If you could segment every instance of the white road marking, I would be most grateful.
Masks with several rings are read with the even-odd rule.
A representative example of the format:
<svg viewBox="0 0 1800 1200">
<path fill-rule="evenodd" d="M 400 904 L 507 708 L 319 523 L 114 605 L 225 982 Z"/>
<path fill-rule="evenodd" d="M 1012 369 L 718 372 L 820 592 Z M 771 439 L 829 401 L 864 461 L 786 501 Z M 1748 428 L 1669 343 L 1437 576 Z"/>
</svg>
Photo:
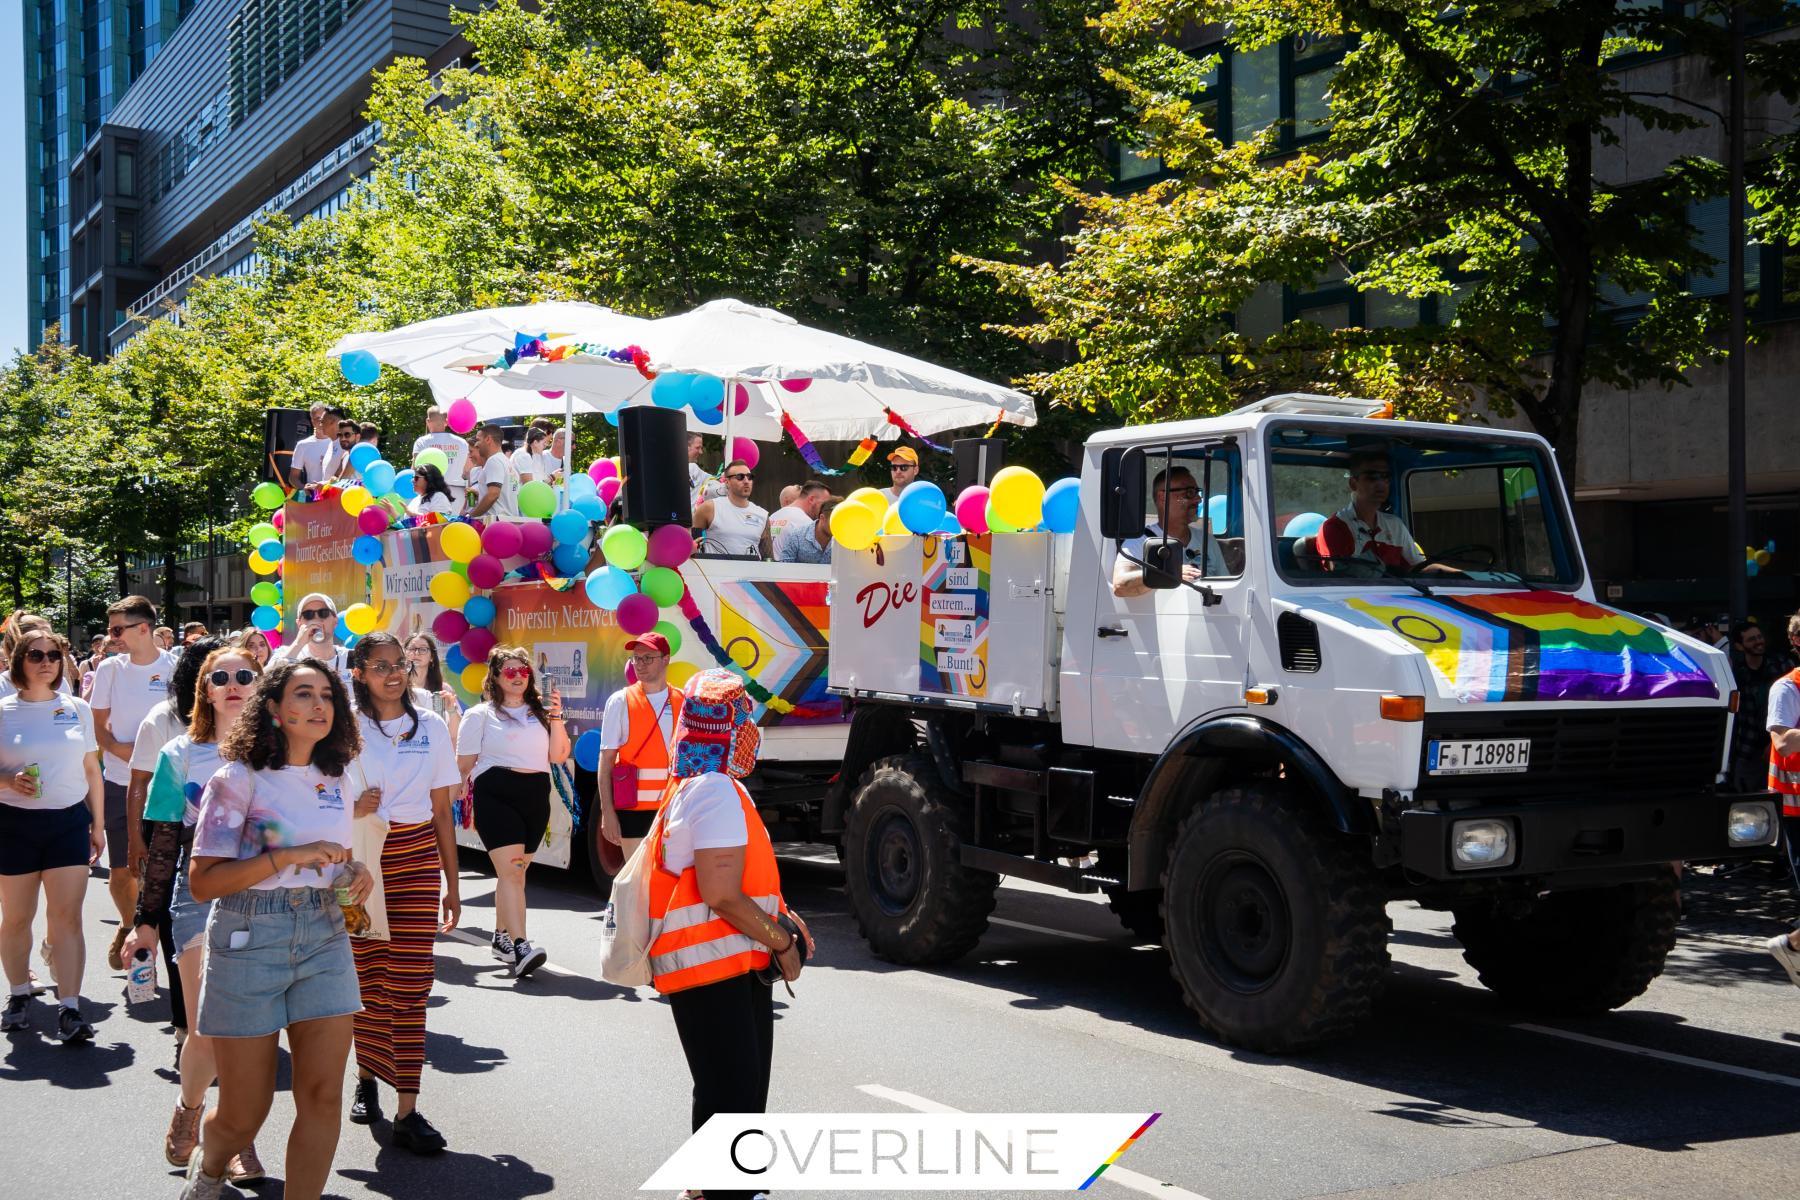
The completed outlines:
<svg viewBox="0 0 1800 1200">
<path fill-rule="evenodd" d="M 1139 1192 L 1172 1200 L 1207 1200 L 1199 1194 L 1114 1164 L 1100 1176 L 1099 1183 L 1110 1182 Z M 873 1097 L 919 1112 L 953 1114 L 965 1111 L 918 1095 L 875 1084 L 858 1084 L 858 1090 Z"/>
<path fill-rule="evenodd" d="M 1575 1032 L 1527 1023 L 1516 1023 L 1511 1028 L 1546 1035 L 1619 1052 L 1786 1086 L 1800 1088 L 1800 1077 L 1764 1071 L 1631 1044 L 1613 1041 Z"/>
<path fill-rule="evenodd" d="M 989 923 L 1039 933 L 1052 935 L 1089 943 L 1098 943 L 1107 940 L 1100 937 L 998 917 L 989 917 Z"/>
<path fill-rule="evenodd" d="M 491 938 L 486 939 L 462 929 L 452 929 L 445 935 L 467 944 L 487 949 L 491 948 Z M 578 973 L 547 962 L 536 969 L 567 978 L 588 978 Z"/>
</svg>

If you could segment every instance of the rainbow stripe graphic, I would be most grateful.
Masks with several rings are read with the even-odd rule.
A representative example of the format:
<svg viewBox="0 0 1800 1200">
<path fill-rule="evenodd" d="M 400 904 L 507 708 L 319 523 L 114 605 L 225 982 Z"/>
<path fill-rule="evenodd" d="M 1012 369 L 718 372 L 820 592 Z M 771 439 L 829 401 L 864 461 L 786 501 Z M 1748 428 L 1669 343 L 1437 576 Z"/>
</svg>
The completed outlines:
<svg viewBox="0 0 1800 1200">
<path fill-rule="evenodd" d="M 1087 1191 L 1108 1168 L 1115 1164 L 1123 1155 L 1160 1117 L 1160 1112 L 1153 1112 L 1145 1122 L 1098 1167 L 1077 1190 Z"/>
<path fill-rule="evenodd" d="M 925 537 L 923 549 L 923 585 L 920 598 L 920 687 L 926 691 L 979 699 L 986 696 L 990 603 L 992 534 L 953 539 Z M 976 669 L 971 673 L 940 669 L 939 652 L 951 647 L 939 645 L 938 624 L 939 620 L 964 621 L 973 626 L 973 642 L 965 648 L 976 660 Z M 963 596 L 971 599 L 974 612 L 963 618 L 941 616 L 933 612 L 933 596 Z M 947 588 L 953 569 L 975 575 L 975 591 Z"/>
<path fill-rule="evenodd" d="M 1359 597 L 1320 606 L 1396 634 L 1422 651 L 1447 694 L 1464 703 L 1718 698 L 1718 688 L 1693 658 L 1659 629 L 1615 610 L 1556 591 Z"/>
</svg>

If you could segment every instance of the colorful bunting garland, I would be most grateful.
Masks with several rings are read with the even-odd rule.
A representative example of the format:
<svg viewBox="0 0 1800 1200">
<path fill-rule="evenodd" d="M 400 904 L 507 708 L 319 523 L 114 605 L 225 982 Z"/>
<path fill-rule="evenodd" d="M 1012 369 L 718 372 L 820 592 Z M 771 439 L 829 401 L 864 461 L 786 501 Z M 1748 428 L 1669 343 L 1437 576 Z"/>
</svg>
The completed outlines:
<svg viewBox="0 0 1800 1200">
<path fill-rule="evenodd" d="M 864 438 L 850 456 L 845 466 L 833 469 L 826 466 L 820 453 L 787 413 L 783 412 L 781 416 L 781 426 L 802 457 L 817 474 L 825 476 L 835 476 L 844 474 L 865 464 L 874 453 L 878 444 L 874 438 Z"/>
<path fill-rule="evenodd" d="M 646 380 L 654 379 L 657 373 L 650 368 L 649 352 L 636 345 L 615 348 L 597 344 L 580 342 L 559 342 L 551 345 L 552 334 L 527 335 L 515 334 L 515 345 L 492 362 L 483 366 L 467 368 L 471 373 L 482 374 L 508 370 L 521 361 L 538 360 L 554 363 L 578 354 L 607 359 L 632 366 Z"/>
<path fill-rule="evenodd" d="M 907 420 L 890 408 L 884 408 L 884 414 L 891 423 L 930 449 L 940 453 L 950 453 L 950 448 L 934 442 L 927 438 L 916 430 Z"/>
</svg>

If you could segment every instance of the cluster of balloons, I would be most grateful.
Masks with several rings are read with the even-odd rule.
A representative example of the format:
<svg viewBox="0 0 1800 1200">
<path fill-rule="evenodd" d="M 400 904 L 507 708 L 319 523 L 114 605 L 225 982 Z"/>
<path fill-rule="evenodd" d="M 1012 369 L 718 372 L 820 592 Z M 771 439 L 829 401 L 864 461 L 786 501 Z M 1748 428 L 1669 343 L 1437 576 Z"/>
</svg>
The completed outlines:
<svg viewBox="0 0 1800 1200">
<path fill-rule="evenodd" d="M 661 610 L 680 604 L 686 590 L 679 568 L 693 553 L 690 531 L 679 525 L 657 526 L 648 536 L 634 526 L 619 523 L 606 531 L 599 544 L 607 564 L 589 575 L 585 586 L 587 596 L 597 608 L 615 613 L 620 628 L 632 636 L 675 628 L 662 618 Z"/>
<path fill-rule="evenodd" d="M 1756 577 L 1761 569 L 1768 566 L 1776 553 L 1777 545 L 1772 538 L 1761 548 L 1746 546 L 1745 551 L 1746 556 L 1745 569 L 1747 577 Z"/>
<path fill-rule="evenodd" d="M 726 382 L 716 376 L 664 372 L 656 376 L 652 383 L 650 399 L 657 406 L 670 409 L 691 408 L 697 421 L 711 427 L 723 423 L 726 398 Z M 736 384 L 732 399 L 734 415 L 742 415 L 749 409 L 750 393 L 744 384 Z M 617 426 L 619 413 L 615 410 L 607 414 L 608 421 Z"/>
<path fill-rule="evenodd" d="M 1079 511 L 1078 481 L 1072 477 L 1059 480 L 1047 487 L 1033 471 L 1017 466 L 999 470 L 989 486 L 973 485 L 963 490 L 952 504 L 936 484 L 922 479 L 908 485 L 891 504 L 884 492 L 871 488 L 856 489 L 834 510 L 830 521 L 833 538 L 851 552 L 869 548 L 879 536 L 930 535 L 946 536 L 1043 530 L 1054 533 L 1073 533 Z"/>
</svg>

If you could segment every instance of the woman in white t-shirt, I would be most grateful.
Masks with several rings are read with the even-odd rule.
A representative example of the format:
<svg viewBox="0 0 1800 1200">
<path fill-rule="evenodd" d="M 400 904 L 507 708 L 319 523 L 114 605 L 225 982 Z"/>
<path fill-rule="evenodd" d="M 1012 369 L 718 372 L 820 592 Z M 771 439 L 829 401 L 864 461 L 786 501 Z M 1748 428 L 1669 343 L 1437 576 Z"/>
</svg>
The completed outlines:
<svg viewBox="0 0 1800 1200">
<path fill-rule="evenodd" d="M 21 611 L 13 614 L 0 627 L 0 664 L 8 663 L 21 635 L 33 629 L 54 634 L 54 627 L 48 619 L 38 614 Z M 79 672 L 74 670 L 72 653 L 65 653 L 64 669 L 58 679 L 56 690 L 69 695 L 77 694 L 81 682 Z M 8 674 L 0 669 L 0 697 L 14 694 L 18 689 Z"/>
<path fill-rule="evenodd" d="M 407 511 L 414 516 L 424 516 L 430 514 L 439 514 L 447 518 L 454 517 L 459 510 L 442 473 L 433 463 L 414 467 L 414 497 L 407 503 Z"/>
<path fill-rule="evenodd" d="M 548 441 L 548 434 L 535 425 L 527 430 L 525 443 L 511 453 L 510 460 L 522 484 L 536 480 L 548 481 L 545 477 L 545 469 L 540 456 Z"/>
<path fill-rule="evenodd" d="M 208 781 L 202 797 L 190 862 L 190 888 L 196 902 L 214 901 L 206 927 L 203 984 L 197 1031 L 213 1039 L 219 1079 L 219 1103 L 205 1120 L 200 1152 L 191 1158 L 187 1197 L 217 1197 L 230 1158 L 249 1145 L 268 1111 L 275 1086 L 278 1035 L 285 1029 L 290 1050 L 295 1121 L 287 1144 L 285 1194 L 298 1200 L 317 1200 L 330 1173 L 341 1121 L 341 1084 L 361 998 L 340 899 L 359 905 L 373 888 L 371 871 L 350 859 L 352 807 L 344 772 L 362 748 L 345 690 L 334 673 L 317 661 L 276 663 L 264 676 L 220 749 L 226 764 Z"/>
<path fill-rule="evenodd" d="M 527 940 L 525 880 L 527 871 L 548 827 L 552 788 L 550 766 L 568 761 L 570 746 L 562 718 L 560 693 L 553 688 L 547 706 L 539 699 L 528 649 L 501 645 L 489 652 L 483 702 L 464 712 L 457 743 L 459 769 L 471 779 L 475 828 L 496 870 L 494 953 L 514 978 L 523 977 L 542 965 L 548 955 Z"/>
<path fill-rule="evenodd" d="M 404 644 L 414 705 L 417 709 L 432 711 L 445 720 L 450 732 L 453 746 L 458 735 L 463 708 L 455 692 L 445 680 L 435 638 L 429 633 L 419 632 L 408 637 Z"/>
<path fill-rule="evenodd" d="M 94 1031 L 80 1016 L 80 984 L 85 966 L 82 908 L 90 867 L 104 848 L 104 794 L 92 713 L 86 702 L 57 691 L 69 653 L 59 635 L 30 626 L 17 636 L 10 652 L 8 676 L 15 692 L 0 699 L 0 959 L 10 990 L 0 1030 L 28 1029 L 31 987 L 28 963 L 39 888 L 46 898 L 52 970 L 59 998 L 57 1037 L 66 1042 L 91 1040 Z"/>
<path fill-rule="evenodd" d="M 351 771 L 359 788 L 355 816 L 387 822 L 378 866 L 389 940 L 359 938 L 352 942 L 364 1007 L 353 1023 L 358 1080 L 349 1120 L 367 1125 L 380 1117 L 377 1078 L 396 1090 L 393 1144 L 418 1154 L 439 1153 L 447 1142 L 416 1108 L 425 1051 L 426 1010 L 432 986 L 436 935 L 454 929 L 461 912 L 451 805 L 461 779 L 448 726 L 436 713 L 415 707 L 403 645 L 389 633 L 375 632 L 362 637 L 352 652 L 353 687 L 363 748 Z"/>
</svg>

